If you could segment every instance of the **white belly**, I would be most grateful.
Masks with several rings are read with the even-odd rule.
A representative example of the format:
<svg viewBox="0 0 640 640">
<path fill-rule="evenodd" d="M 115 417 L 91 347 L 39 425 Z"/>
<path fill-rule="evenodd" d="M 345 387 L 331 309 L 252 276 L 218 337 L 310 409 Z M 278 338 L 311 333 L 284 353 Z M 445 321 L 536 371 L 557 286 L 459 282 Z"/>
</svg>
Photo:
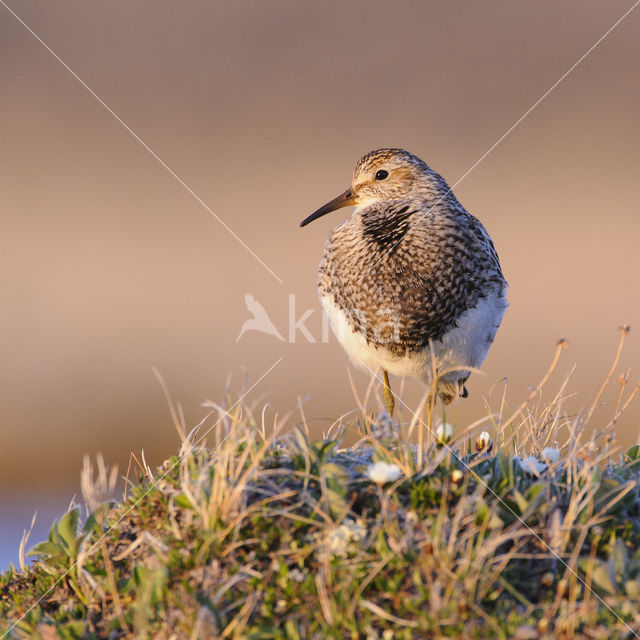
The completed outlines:
<svg viewBox="0 0 640 640">
<path fill-rule="evenodd" d="M 491 294 L 477 302 L 477 306 L 464 312 L 457 320 L 457 326 L 444 335 L 441 340 L 433 341 L 433 353 L 435 357 L 435 368 L 444 380 L 453 382 L 466 378 L 469 373 L 468 367 L 478 368 L 484 360 L 508 305 L 504 296 Z M 430 385 L 432 374 L 431 350 L 427 347 L 424 351 L 408 353 L 400 356 L 383 347 L 377 347 L 372 343 L 368 343 L 364 335 L 351 329 L 346 314 L 334 304 L 332 296 L 327 295 L 319 297 L 336 338 L 350 357 L 353 363 L 360 368 L 374 372 L 383 369 L 396 376 L 414 378 Z"/>
</svg>

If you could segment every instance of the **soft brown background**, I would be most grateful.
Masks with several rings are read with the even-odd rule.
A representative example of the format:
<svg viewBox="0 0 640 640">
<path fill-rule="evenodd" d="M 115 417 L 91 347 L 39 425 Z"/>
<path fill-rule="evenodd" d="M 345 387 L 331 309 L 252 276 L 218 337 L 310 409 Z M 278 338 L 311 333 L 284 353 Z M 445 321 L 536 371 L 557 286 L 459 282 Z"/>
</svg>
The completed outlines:
<svg viewBox="0 0 640 640">
<path fill-rule="evenodd" d="M 256 380 L 282 355 L 283 360 L 251 393 L 282 414 L 309 396 L 304 412 L 318 430 L 354 406 L 346 357 L 335 341 L 320 343 L 320 311 L 313 282 L 327 232 L 347 213 L 338 212 L 301 230 L 299 220 L 347 187 L 354 163 L 363 153 L 381 146 L 401 146 L 421 156 L 453 184 L 633 5 L 629 0 L 555 2 L 312 2 L 12 1 L 8 4 L 282 280 L 282 285 L 189 194 L 4 7 L 0 6 L 0 196 L 2 223 L 0 238 L 0 406 L 0 502 L 13 546 L 35 505 L 50 510 L 54 494 L 62 505 L 76 489 L 83 454 L 101 452 L 124 470 L 129 452 L 143 450 L 152 465 L 175 451 L 178 440 L 151 365 L 158 367 L 191 426 L 203 416 L 202 400 L 221 400 L 229 373 L 234 393 Z M 639 327 L 640 147 L 640 8 L 632 12 L 455 190 L 462 203 L 483 221 L 496 243 L 510 286 L 510 308 L 484 368 L 486 376 L 473 376 L 469 401 L 459 403 L 448 416 L 462 425 L 484 414 L 483 398 L 494 383 L 508 376 L 508 397 L 515 405 L 544 372 L 560 335 L 571 341 L 553 385 L 577 363 L 569 388 L 584 403 L 606 372 L 623 322 Z M 296 295 L 297 315 L 314 308 L 307 326 L 319 341 L 310 345 L 299 332 L 293 345 L 253 331 L 234 342 L 248 314 L 243 300 L 251 291 L 287 338 L 289 293 Z M 623 445 L 637 440 L 638 402 L 618 425 Z M 632 331 L 620 371 L 638 361 L 640 341 Z M 369 377 L 354 371 L 355 386 L 363 393 Z M 421 387 L 411 382 L 407 399 L 416 403 Z"/>
</svg>

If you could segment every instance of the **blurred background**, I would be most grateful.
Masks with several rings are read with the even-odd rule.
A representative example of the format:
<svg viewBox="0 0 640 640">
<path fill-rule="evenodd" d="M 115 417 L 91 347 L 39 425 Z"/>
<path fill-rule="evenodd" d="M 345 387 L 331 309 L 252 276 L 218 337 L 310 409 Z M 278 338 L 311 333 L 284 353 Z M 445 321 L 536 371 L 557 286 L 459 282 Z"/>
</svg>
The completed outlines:
<svg viewBox="0 0 640 640">
<path fill-rule="evenodd" d="M 0 213 L 0 406 L 0 570 L 16 560 L 19 540 L 35 509 L 40 510 L 31 543 L 39 542 L 78 490 L 83 455 L 101 453 L 125 474 L 131 451 L 154 466 L 177 450 L 179 440 L 153 367 L 157 367 L 190 428 L 205 416 L 202 401 L 222 402 L 227 388 L 236 396 L 259 380 L 249 397 L 259 406 L 268 401 L 270 416 L 294 410 L 303 398 L 305 415 L 317 434 L 356 405 L 348 376 L 363 395 L 370 377 L 352 369 L 336 341 L 324 342 L 314 279 L 328 231 L 349 213 L 345 209 L 300 230 L 299 221 L 348 186 L 354 164 L 363 153 L 382 146 L 404 147 L 423 158 L 452 184 L 463 205 L 481 219 L 495 241 L 510 288 L 511 305 L 481 374 L 471 377 L 469 400 L 456 404 L 447 417 L 461 426 L 486 415 L 485 398 L 497 405 L 507 377 L 507 401 L 517 405 L 545 372 L 560 336 L 570 342 L 544 398 L 550 400 L 567 373 L 576 365 L 567 389 L 578 407 L 589 401 L 612 361 L 623 322 L 639 329 L 640 215 L 640 8 L 631 12 L 471 173 L 466 173 L 508 130 L 633 4 L 628 0 L 515 3 L 422 2 L 230 2 L 106 1 L 6 2 L 18 15 L 241 240 L 236 239 L 82 86 L 4 6 L 0 6 Z M 237 339 L 249 314 L 244 299 L 248 292 L 263 306 L 284 340 L 252 330 Z M 625 447 L 638 439 L 639 400 L 618 423 L 619 442 Z M 632 330 L 616 375 L 638 361 L 640 340 Z M 413 407 L 423 391 L 418 383 L 406 383 L 406 401 Z M 290 341 L 290 325 L 309 311 L 304 323 L 312 342 L 298 329 Z M 614 394 L 605 395 L 601 424 L 612 415 Z"/>
</svg>

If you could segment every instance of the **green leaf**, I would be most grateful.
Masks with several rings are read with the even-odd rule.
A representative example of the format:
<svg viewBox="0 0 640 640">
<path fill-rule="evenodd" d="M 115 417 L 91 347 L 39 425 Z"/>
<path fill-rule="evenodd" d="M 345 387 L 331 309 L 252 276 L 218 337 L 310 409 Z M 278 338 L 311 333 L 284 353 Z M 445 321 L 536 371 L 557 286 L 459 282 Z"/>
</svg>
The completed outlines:
<svg viewBox="0 0 640 640">
<path fill-rule="evenodd" d="M 611 571 L 617 582 L 622 582 L 622 581 L 626 574 L 626 568 L 629 560 L 627 550 L 623 541 L 619 537 L 615 543 L 609 562 Z"/>
<path fill-rule="evenodd" d="M 113 501 L 109 501 L 100 505 L 90 514 L 81 530 L 84 535 L 87 535 L 91 533 L 95 533 L 99 535 L 102 533 L 102 528 L 106 520 L 108 514 L 110 510 L 117 506 L 117 503 Z"/>
<path fill-rule="evenodd" d="M 518 507 L 519 511 L 519 515 L 523 514 L 526 510 L 528 506 L 529 502 L 518 490 L 514 490 L 512 493 L 514 499 Z"/>
<path fill-rule="evenodd" d="M 42 542 L 34 546 L 28 553 L 29 556 L 35 556 L 39 555 L 44 556 L 48 558 L 54 558 L 57 556 L 65 556 L 63 548 L 59 544 L 52 542 Z"/>
<path fill-rule="evenodd" d="M 284 628 L 287 640 L 300 640 L 300 636 L 299 632 L 294 623 L 293 620 L 290 619 L 285 623 Z"/>
<path fill-rule="evenodd" d="M 168 569 L 164 566 L 154 570 L 148 568 L 143 566 L 136 566 L 133 573 L 134 582 L 138 593 L 142 599 L 155 606 L 163 600 L 168 579 Z"/>
<path fill-rule="evenodd" d="M 636 580 L 627 580 L 624 584 L 626 596 L 633 598 L 637 598 L 636 599 L 640 597 L 640 582 Z"/>
<path fill-rule="evenodd" d="M 548 504 L 546 502 L 546 485 L 545 481 L 540 481 L 535 483 L 527 490 L 526 495 L 527 507 L 522 513 L 522 518 L 526 520 L 536 513 L 541 518 L 548 508 Z"/>
<path fill-rule="evenodd" d="M 502 519 L 505 523 L 509 524 L 515 521 L 520 515 L 520 510 L 518 505 L 515 501 L 508 498 L 504 498 L 499 502 L 499 507 Z"/>
<path fill-rule="evenodd" d="M 640 457 L 640 445 L 634 445 L 627 450 L 626 455 L 630 462 L 639 459 Z"/>
<path fill-rule="evenodd" d="M 168 568 L 163 566 L 152 572 L 150 582 L 150 598 L 152 605 L 156 606 L 164 600 L 164 598 L 168 581 Z"/>
<path fill-rule="evenodd" d="M 190 500 L 184 494 L 180 494 L 174 497 L 174 503 L 181 508 L 193 510 L 193 506 Z"/>
<path fill-rule="evenodd" d="M 322 464 L 324 460 L 329 459 L 337 445 L 337 441 L 333 440 L 323 440 L 312 443 L 311 449 L 315 455 L 315 458 L 318 464 Z"/>
<path fill-rule="evenodd" d="M 329 512 L 333 517 L 341 516 L 346 511 L 347 507 L 346 495 L 349 481 L 349 474 L 346 469 L 335 463 L 325 463 L 320 470 L 321 475 L 324 480 L 327 490 L 327 496 Z"/>
<path fill-rule="evenodd" d="M 78 621 L 74 621 L 61 626 L 57 627 L 57 633 L 62 640 L 80 640 L 84 637 L 86 626 L 84 622 Z"/>
<path fill-rule="evenodd" d="M 592 577 L 593 584 L 599 587 L 607 593 L 612 595 L 616 594 L 616 586 L 606 563 L 599 563 L 597 567 L 594 570 Z"/>
<path fill-rule="evenodd" d="M 61 518 L 57 528 L 58 535 L 65 547 L 69 556 L 74 558 L 77 555 L 78 543 L 81 538 L 78 538 L 79 508 L 75 508 L 67 513 Z"/>
<path fill-rule="evenodd" d="M 328 483 L 338 491 L 342 490 L 343 493 L 346 493 L 349 480 L 349 474 L 347 470 L 341 466 L 335 463 L 326 463 L 321 466 L 320 471 Z"/>
<path fill-rule="evenodd" d="M 615 595 L 617 591 L 614 577 L 612 575 L 609 564 L 597 558 L 593 560 L 593 568 L 591 572 L 592 584 L 600 590 L 610 595 Z M 588 558 L 581 558 L 578 563 L 580 570 L 586 574 L 588 574 L 591 568 L 591 560 Z"/>
<path fill-rule="evenodd" d="M 546 487 L 546 482 L 536 482 L 530 486 L 526 493 L 526 496 L 529 501 L 532 501 L 536 499 Z M 544 494 L 542 497 L 544 498 Z"/>
<path fill-rule="evenodd" d="M 476 524 L 480 526 L 485 522 L 490 515 L 489 507 L 483 499 L 479 498 L 476 501 Z"/>
<path fill-rule="evenodd" d="M 293 431 L 295 442 L 298 448 L 302 452 L 309 451 L 309 443 L 308 439 L 306 435 L 302 429 L 296 426 Z"/>
</svg>

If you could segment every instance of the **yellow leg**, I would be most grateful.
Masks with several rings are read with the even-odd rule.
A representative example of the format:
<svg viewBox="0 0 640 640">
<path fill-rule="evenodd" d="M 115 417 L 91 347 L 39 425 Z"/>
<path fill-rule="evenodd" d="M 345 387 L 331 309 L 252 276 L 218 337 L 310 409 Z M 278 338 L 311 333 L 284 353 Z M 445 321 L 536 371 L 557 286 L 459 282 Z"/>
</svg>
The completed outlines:
<svg viewBox="0 0 640 640">
<path fill-rule="evenodd" d="M 432 430 L 432 414 L 434 403 L 434 399 L 433 394 L 430 393 L 427 398 L 426 404 L 427 426 L 428 430 Z"/>
<path fill-rule="evenodd" d="M 430 431 L 434 426 L 434 412 L 438 398 L 440 399 L 442 406 L 442 424 L 446 423 L 446 405 L 450 403 L 452 398 L 444 395 L 439 387 L 437 377 L 434 382 L 431 383 L 427 397 L 426 404 L 427 426 Z"/>
<path fill-rule="evenodd" d="M 385 405 L 388 413 L 391 418 L 394 411 L 395 403 L 393 395 L 391 391 L 387 370 L 383 370 L 384 394 Z"/>
</svg>

